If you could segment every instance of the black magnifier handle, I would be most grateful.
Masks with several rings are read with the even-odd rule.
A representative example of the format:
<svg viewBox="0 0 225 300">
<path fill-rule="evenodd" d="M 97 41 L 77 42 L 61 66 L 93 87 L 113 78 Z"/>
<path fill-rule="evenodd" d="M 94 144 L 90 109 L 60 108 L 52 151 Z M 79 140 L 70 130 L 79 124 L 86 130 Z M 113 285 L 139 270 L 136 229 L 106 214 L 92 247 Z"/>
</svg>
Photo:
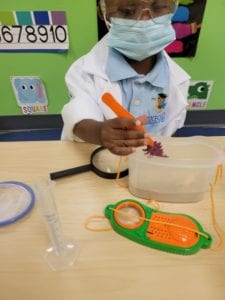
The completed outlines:
<svg viewBox="0 0 225 300">
<path fill-rule="evenodd" d="M 91 164 L 87 164 L 89 165 L 85 165 L 78 167 L 72 168 L 64 170 L 51 173 L 50 174 L 50 178 L 53 180 L 61 178 L 72 175 L 79 174 L 84 172 L 91 171 L 92 169 L 92 168 Z"/>
</svg>

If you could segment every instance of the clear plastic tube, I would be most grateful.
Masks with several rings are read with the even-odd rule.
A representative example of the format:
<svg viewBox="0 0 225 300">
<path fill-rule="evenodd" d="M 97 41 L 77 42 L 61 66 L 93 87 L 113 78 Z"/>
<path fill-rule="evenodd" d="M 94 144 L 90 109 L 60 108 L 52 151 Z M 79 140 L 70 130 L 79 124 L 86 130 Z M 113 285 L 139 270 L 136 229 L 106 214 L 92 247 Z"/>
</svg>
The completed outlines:
<svg viewBox="0 0 225 300">
<path fill-rule="evenodd" d="M 70 239 L 66 239 L 63 234 L 55 201 L 54 192 L 54 182 L 48 179 L 40 179 L 35 183 L 34 188 L 39 209 L 44 220 L 46 224 L 51 242 L 51 246 L 47 248 L 45 253 L 45 257 L 50 267 L 54 270 L 60 270 L 65 269 L 72 266 L 77 258 L 78 250 L 78 246 L 75 242 Z"/>
</svg>

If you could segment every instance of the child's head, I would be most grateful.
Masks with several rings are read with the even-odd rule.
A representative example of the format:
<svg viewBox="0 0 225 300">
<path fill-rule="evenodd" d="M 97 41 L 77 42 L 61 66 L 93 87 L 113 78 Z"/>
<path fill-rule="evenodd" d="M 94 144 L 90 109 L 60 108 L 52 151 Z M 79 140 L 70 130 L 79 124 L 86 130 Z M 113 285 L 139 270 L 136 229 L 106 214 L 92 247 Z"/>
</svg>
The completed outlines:
<svg viewBox="0 0 225 300">
<path fill-rule="evenodd" d="M 179 0 L 100 0 L 100 3 L 103 14 L 107 17 L 108 21 L 111 17 L 115 17 L 125 19 L 138 20 L 153 19 L 168 14 L 174 13 L 178 5 Z"/>
<path fill-rule="evenodd" d="M 133 60 L 141 61 L 158 53 L 175 40 L 175 32 L 171 24 L 172 17 L 175 11 L 179 1 L 177 0 L 100 0 L 101 8 L 105 22 L 109 30 L 109 34 L 107 39 L 108 45 L 121 53 L 126 57 Z"/>
</svg>

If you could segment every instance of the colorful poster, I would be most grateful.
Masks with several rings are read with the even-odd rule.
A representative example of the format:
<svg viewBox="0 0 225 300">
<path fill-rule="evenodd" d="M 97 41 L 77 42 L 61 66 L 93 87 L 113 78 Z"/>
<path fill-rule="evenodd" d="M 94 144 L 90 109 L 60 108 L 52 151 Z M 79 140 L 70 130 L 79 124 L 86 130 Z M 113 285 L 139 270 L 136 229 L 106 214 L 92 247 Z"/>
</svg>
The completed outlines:
<svg viewBox="0 0 225 300">
<path fill-rule="evenodd" d="M 69 46 L 69 42 L 66 15 L 65 11 L 0 11 L 0 52 L 64 52 L 68 50 Z"/>
<path fill-rule="evenodd" d="M 44 85 L 40 78 L 35 76 L 11 76 L 11 81 L 14 92 L 17 102 L 17 104 L 21 107 L 23 115 L 24 114 L 36 114 L 47 113 L 48 111 L 48 100 L 46 94 Z"/>
<path fill-rule="evenodd" d="M 191 81 L 188 92 L 188 109 L 191 110 L 201 110 L 206 109 L 207 105 L 212 89 L 214 82 L 215 81 Z"/>
<path fill-rule="evenodd" d="M 195 56 L 201 28 L 203 25 L 203 17 L 206 4 L 206 0 L 179 0 L 179 6 L 172 20 L 172 25 L 175 31 L 176 35 L 176 40 L 168 46 L 165 49 L 170 56 L 175 57 L 191 57 Z"/>
</svg>

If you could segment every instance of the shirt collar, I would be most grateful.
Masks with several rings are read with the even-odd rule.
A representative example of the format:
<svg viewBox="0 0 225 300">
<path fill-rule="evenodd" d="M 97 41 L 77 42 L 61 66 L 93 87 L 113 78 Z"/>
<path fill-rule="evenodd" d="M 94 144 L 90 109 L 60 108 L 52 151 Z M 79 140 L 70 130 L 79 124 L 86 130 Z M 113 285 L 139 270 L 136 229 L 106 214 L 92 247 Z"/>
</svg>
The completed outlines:
<svg viewBox="0 0 225 300">
<path fill-rule="evenodd" d="M 141 75 L 136 72 L 128 63 L 124 57 L 116 50 L 110 47 L 109 46 L 108 56 L 106 66 L 106 73 L 110 80 L 110 81 L 114 82 L 123 80 L 131 78 L 137 78 L 141 83 L 145 82 L 149 82 L 151 85 L 156 86 L 162 88 L 166 87 L 168 85 L 169 73 L 166 58 L 161 51 L 157 56 L 157 61 L 153 69 L 149 73 L 145 75 Z"/>
<path fill-rule="evenodd" d="M 167 62 L 163 52 L 160 52 L 157 56 L 157 61 L 153 69 L 145 76 L 147 81 L 154 86 L 162 88 L 164 88 L 168 85 L 169 79 L 169 70 Z"/>
<path fill-rule="evenodd" d="M 116 50 L 110 47 L 109 47 L 107 63 L 106 64 L 106 73 L 110 80 L 110 81 L 114 82 L 130 78 L 135 77 L 138 75 L 134 69 L 129 65 L 124 57 Z"/>
</svg>

